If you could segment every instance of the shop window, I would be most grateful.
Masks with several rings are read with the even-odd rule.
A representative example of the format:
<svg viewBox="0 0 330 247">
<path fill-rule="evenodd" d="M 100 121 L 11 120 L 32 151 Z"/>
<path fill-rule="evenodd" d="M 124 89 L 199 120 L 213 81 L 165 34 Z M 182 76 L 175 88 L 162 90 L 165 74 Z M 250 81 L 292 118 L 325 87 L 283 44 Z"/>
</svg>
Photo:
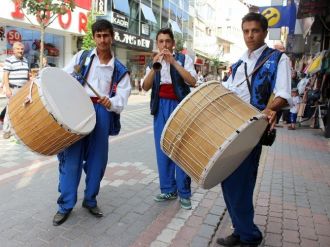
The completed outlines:
<svg viewBox="0 0 330 247">
<path fill-rule="evenodd" d="M 130 14 L 130 10 L 128 2 L 128 0 L 113 0 L 113 7 L 114 9 L 124 13 L 128 15 L 129 16 Z"/>
<path fill-rule="evenodd" d="M 12 45 L 15 41 L 19 41 L 23 43 L 25 47 L 24 56 L 28 59 L 30 67 L 33 68 L 38 67 L 39 62 L 40 50 L 40 31 L 31 30 L 17 27 L 10 26 L 6 26 L 7 39 L 7 43 L 6 47 L 8 56 L 12 54 Z M 62 36 L 46 33 L 44 37 L 44 55 L 48 57 L 48 62 L 51 66 L 62 67 L 64 66 L 64 36 Z M 15 33 L 14 37 L 19 37 L 19 40 L 12 40 L 11 37 L 13 33 Z"/>
<path fill-rule="evenodd" d="M 157 22 L 154 14 L 151 8 L 141 3 L 140 5 L 141 7 L 142 12 L 146 20 L 150 21 L 157 24 Z"/>
</svg>

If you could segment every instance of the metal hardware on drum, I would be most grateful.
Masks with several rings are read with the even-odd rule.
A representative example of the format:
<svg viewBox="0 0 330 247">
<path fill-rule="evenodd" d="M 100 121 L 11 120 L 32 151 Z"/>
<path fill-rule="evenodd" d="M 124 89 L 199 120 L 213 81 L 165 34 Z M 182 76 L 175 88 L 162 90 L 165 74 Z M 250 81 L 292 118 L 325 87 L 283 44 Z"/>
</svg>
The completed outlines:
<svg viewBox="0 0 330 247">
<path fill-rule="evenodd" d="M 82 78 L 83 82 L 89 87 L 98 98 L 101 98 L 100 94 L 93 88 L 81 74 L 80 72 L 81 68 L 80 65 L 75 65 L 74 68 L 74 73 Z"/>
</svg>

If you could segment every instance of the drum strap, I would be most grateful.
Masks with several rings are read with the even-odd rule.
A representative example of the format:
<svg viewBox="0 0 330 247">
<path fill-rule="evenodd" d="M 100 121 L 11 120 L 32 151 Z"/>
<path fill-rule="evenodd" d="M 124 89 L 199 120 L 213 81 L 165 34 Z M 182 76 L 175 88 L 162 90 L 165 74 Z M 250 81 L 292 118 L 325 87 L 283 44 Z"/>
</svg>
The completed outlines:
<svg viewBox="0 0 330 247">
<path fill-rule="evenodd" d="M 264 64 L 271 56 L 275 52 L 276 52 L 275 50 L 272 52 L 263 59 L 254 69 L 248 76 L 247 71 L 247 65 L 245 61 L 244 66 L 244 67 L 246 79 L 242 81 L 242 82 L 237 85 L 237 87 L 238 87 L 244 83 L 246 80 L 248 85 L 248 86 L 250 94 L 251 94 L 251 84 L 249 78 Z"/>
</svg>

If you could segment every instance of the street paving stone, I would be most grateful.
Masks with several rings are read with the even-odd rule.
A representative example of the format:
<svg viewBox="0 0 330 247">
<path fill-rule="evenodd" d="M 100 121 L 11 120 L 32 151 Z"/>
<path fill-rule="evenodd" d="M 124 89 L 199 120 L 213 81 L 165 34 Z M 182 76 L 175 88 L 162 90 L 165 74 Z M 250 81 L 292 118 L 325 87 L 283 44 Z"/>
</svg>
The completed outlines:
<svg viewBox="0 0 330 247">
<path fill-rule="evenodd" d="M 295 131 L 290 131 L 284 128 L 278 129 L 278 135 L 276 141 L 272 147 L 263 149 L 264 162 L 260 162 L 256 189 L 255 192 L 255 222 L 262 231 L 264 236 L 264 241 L 260 246 L 284 247 L 297 246 L 330 246 L 330 205 L 329 201 L 330 185 L 330 143 L 329 139 L 324 138 L 320 130 L 308 129 L 298 129 Z M 219 246 L 215 242 L 217 238 L 224 237 L 232 232 L 230 219 L 227 212 L 224 217 L 220 222 L 219 226 L 210 246 L 214 247 Z"/>
<path fill-rule="evenodd" d="M 92 217 L 87 210 L 81 207 L 84 184 L 84 176 L 79 187 L 77 204 L 68 220 L 59 227 L 52 226 L 52 218 L 56 210 L 58 171 L 56 157 L 46 157 L 33 153 L 23 146 L 11 140 L 3 140 L 0 136 L 0 197 L 3 201 L 0 205 L 0 216 L 2 220 L 0 227 L 0 246 L 100 246 L 121 247 L 132 246 L 188 247 L 218 246 L 215 242 L 217 237 L 231 234 L 231 225 L 219 185 L 207 191 L 192 183 L 192 210 L 185 210 L 180 208 L 179 200 L 157 203 L 152 199 L 159 191 L 158 171 L 149 164 L 154 161 L 154 146 L 142 148 L 144 139 L 132 138 L 132 145 L 139 147 L 132 151 L 135 159 L 127 156 L 123 140 L 138 129 L 143 137 L 153 139 L 148 103 L 144 99 L 133 104 L 131 110 L 123 113 L 123 135 L 110 139 L 110 144 L 114 143 L 119 147 L 121 159 L 112 163 L 110 148 L 109 161 L 98 198 L 99 205 L 104 212 L 104 217 L 99 219 Z M 321 136 L 319 130 L 301 129 L 290 132 L 283 128 L 278 130 L 278 137 L 273 147 L 264 149 L 259 170 L 255 195 L 256 214 L 255 220 L 265 236 L 264 246 L 329 246 L 330 240 L 330 192 L 329 188 L 330 176 L 330 149 L 329 141 Z"/>
<path fill-rule="evenodd" d="M 215 233 L 213 214 L 215 219 L 223 214 L 224 209 L 221 197 L 220 187 L 210 190 L 202 190 L 193 183 L 192 210 L 181 210 L 178 200 L 169 202 L 159 203 L 153 201 L 153 196 L 159 192 L 158 173 L 147 164 L 138 160 L 123 160 L 119 162 L 109 162 L 101 186 L 101 191 L 99 197 L 99 204 L 105 215 L 100 220 L 90 216 L 86 209 L 81 208 L 83 189 L 83 184 L 79 187 L 77 204 L 68 220 L 62 225 L 58 227 L 52 226 L 52 216 L 56 212 L 57 186 L 57 158 L 42 156 L 32 152 L 22 145 L 16 143 L 13 137 L 9 140 L 3 140 L 0 136 L 0 196 L 7 202 L 0 204 L 0 212 L 3 219 L 0 228 L 0 238 L 5 246 L 115 246 L 171 246 L 173 241 L 180 232 L 184 230 L 190 218 L 199 216 L 198 210 L 201 204 L 203 215 L 209 215 L 206 223 L 194 224 L 193 226 L 197 237 L 195 243 L 210 242 L 205 236 L 210 236 Z M 151 124 L 150 117 L 146 117 L 138 112 L 148 111 L 148 105 L 144 103 L 134 110 L 136 114 L 128 113 L 123 115 L 123 133 L 129 133 L 137 129 L 142 129 L 152 138 L 152 128 L 147 126 Z M 110 143 L 116 142 L 121 145 L 120 138 L 110 138 Z M 187 241 L 187 247 L 195 236 L 191 235 Z M 203 234 L 204 238 L 199 239 L 197 232 Z M 150 160 L 155 160 L 152 154 Z M 135 140 L 138 145 L 143 145 Z M 81 181 L 85 181 L 83 176 Z"/>
</svg>

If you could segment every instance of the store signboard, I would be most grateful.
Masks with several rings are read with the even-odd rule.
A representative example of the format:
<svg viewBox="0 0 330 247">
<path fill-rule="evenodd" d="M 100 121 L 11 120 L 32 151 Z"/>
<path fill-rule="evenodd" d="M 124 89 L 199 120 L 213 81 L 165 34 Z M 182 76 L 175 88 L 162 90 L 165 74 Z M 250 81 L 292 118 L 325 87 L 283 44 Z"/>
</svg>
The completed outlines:
<svg viewBox="0 0 330 247">
<path fill-rule="evenodd" d="M 128 29 L 129 25 L 129 21 L 127 16 L 119 14 L 120 13 L 112 12 L 111 21 L 112 24 Z"/>
<path fill-rule="evenodd" d="M 94 0 L 93 5 L 94 15 L 99 16 L 105 16 L 107 13 L 107 0 Z"/>
<path fill-rule="evenodd" d="M 115 41 L 119 43 L 128 45 L 135 48 L 140 48 L 142 49 L 151 51 L 153 48 L 153 44 L 152 40 L 144 37 L 139 36 L 132 34 L 119 30 L 115 30 L 114 33 L 115 33 L 114 37 Z"/>
<path fill-rule="evenodd" d="M 56 30 L 65 31 L 74 34 L 81 34 L 87 31 L 87 16 L 88 10 L 80 7 L 76 6 L 74 11 L 67 10 L 65 15 L 59 15 L 48 27 Z M 22 11 L 15 3 L 14 1 L 8 0 L 1 0 L 0 19 L 4 19 L 10 21 L 20 22 L 27 26 L 31 26 L 31 24 L 28 20 L 31 20 L 32 24 L 36 26 L 39 26 L 38 20 L 35 16 L 31 15 L 27 15 L 28 19 L 26 18 Z M 78 1 L 81 2 L 88 3 L 88 1 Z"/>
<path fill-rule="evenodd" d="M 147 24 L 143 24 L 145 23 L 141 24 L 142 29 L 141 27 L 141 33 L 144 35 L 149 35 L 150 34 L 149 25 Z"/>
</svg>

